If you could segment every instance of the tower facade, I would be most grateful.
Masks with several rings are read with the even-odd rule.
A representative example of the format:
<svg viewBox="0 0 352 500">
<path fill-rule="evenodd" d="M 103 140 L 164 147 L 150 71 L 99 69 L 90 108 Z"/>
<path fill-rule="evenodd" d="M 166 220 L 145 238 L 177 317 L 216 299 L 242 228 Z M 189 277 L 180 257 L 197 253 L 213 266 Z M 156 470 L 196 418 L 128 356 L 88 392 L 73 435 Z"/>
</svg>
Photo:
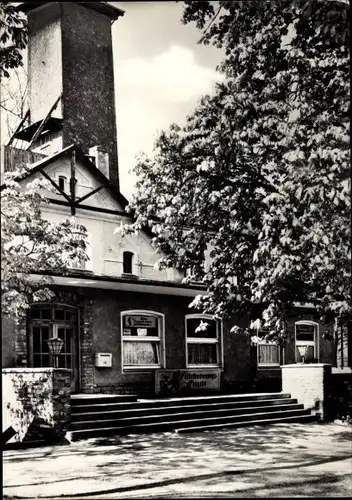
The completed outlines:
<svg viewBox="0 0 352 500">
<path fill-rule="evenodd" d="M 109 154 L 109 179 L 118 187 L 119 182 L 118 169 L 117 141 L 111 25 L 124 12 L 104 2 L 28 2 L 17 7 L 28 16 L 28 64 L 30 125 L 18 133 L 18 138 L 30 141 L 37 128 L 52 109 L 50 116 L 46 123 L 45 132 L 61 142 L 62 149 L 76 143 L 87 155 L 90 148 L 98 146 Z M 35 145 L 45 143 L 45 137 L 41 140 L 37 136 Z"/>
</svg>

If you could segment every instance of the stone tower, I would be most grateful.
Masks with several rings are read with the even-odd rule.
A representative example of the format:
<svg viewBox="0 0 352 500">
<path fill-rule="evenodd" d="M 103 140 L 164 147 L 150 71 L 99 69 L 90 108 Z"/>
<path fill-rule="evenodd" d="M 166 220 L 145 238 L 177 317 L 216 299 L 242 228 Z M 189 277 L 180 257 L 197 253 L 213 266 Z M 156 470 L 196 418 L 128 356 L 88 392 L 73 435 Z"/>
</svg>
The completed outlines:
<svg viewBox="0 0 352 500">
<path fill-rule="evenodd" d="M 18 9 L 26 13 L 28 20 L 28 64 L 30 125 L 17 133 L 17 138 L 30 141 L 39 125 L 57 101 L 57 105 L 46 123 L 45 129 L 60 139 L 62 148 L 76 143 L 87 155 L 90 149 L 98 146 L 109 155 L 109 169 L 108 176 L 115 186 L 119 186 L 113 63 L 111 25 L 114 20 L 123 15 L 123 11 L 104 2 L 36 2 L 29 1 L 19 4 Z"/>
</svg>

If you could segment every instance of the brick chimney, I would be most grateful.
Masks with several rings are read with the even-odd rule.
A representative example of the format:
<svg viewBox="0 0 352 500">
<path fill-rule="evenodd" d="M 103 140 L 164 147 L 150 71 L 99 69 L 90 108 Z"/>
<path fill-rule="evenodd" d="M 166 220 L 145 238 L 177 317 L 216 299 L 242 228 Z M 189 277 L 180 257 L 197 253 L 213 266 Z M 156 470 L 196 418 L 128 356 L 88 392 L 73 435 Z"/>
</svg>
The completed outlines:
<svg viewBox="0 0 352 500">
<path fill-rule="evenodd" d="M 109 164 L 104 173 L 119 188 L 115 103 L 111 25 L 114 20 L 123 15 L 123 11 L 105 2 L 38 2 L 26 1 L 16 7 L 27 14 L 29 39 L 28 52 L 29 101 L 31 126 L 43 120 L 61 93 L 61 102 L 53 114 L 54 119 L 50 122 L 61 132 L 63 148 L 73 144 L 77 145 L 87 154 L 91 148 L 99 144 L 98 163 L 101 164 L 103 152 Z"/>
</svg>

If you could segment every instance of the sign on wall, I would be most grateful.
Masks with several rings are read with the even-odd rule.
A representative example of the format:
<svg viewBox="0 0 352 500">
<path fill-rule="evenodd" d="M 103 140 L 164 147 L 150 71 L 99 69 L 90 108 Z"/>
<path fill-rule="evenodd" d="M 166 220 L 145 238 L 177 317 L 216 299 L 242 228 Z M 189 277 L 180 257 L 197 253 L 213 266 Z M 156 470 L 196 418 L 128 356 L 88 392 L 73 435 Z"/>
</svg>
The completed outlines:
<svg viewBox="0 0 352 500">
<path fill-rule="evenodd" d="M 132 327 L 139 328 L 155 328 L 156 326 L 156 319 L 158 319 L 154 316 L 138 315 L 125 315 L 124 318 L 125 324 L 127 328 L 134 328 Z"/>
<path fill-rule="evenodd" d="M 158 394 L 175 394 L 190 391 L 218 391 L 220 388 L 220 369 L 185 369 L 183 370 L 157 370 L 155 373 L 155 392 Z"/>
</svg>

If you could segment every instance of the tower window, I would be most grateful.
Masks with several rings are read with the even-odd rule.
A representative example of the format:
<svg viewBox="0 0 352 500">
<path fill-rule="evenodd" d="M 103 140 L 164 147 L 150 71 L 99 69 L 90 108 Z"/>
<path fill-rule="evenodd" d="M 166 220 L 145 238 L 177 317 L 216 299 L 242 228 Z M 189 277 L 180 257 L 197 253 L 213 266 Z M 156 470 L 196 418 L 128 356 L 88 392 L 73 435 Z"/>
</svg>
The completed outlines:
<svg viewBox="0 0 352 500">
<path fill-rule="evenodd" d="M 124 252 L 123 255 L 123 273 L 133 274 L 132 273 L 132 269 L 133 253 L 131 252 Z"/>
<path fill-rule="evenodd" d="M 65 191 L 66 185 L 66 180 L 67 180 L 65 176 L 59 176 L 58 181 L 59 181 L 58 184 L 61 190 L 64 191 Z"/>
</svg>

